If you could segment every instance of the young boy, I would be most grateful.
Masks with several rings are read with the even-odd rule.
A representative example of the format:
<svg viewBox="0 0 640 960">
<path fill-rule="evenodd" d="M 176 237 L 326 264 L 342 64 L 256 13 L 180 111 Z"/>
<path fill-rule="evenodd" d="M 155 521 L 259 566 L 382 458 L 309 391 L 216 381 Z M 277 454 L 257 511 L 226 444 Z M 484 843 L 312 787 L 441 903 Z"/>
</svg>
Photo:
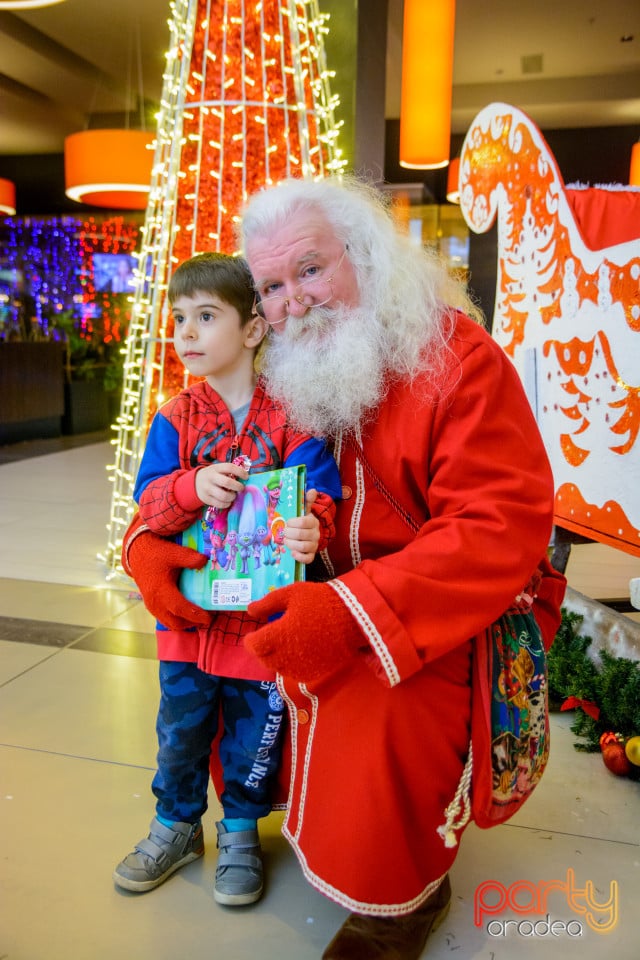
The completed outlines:
<svg viewBox="0 0 640 960">
<path fill-rule="evenodd" d="M 167 402 L 153 419 L 134 490 L 141 520 L 153 531 L 171 538 L 188 527 L 207 505 L 223 510 L 231 505 L 249 475 L 236 461 L 248 456 L 253 472 L 306 463 L 310 513 L 287 522 L 284 541 L 296 560 L 308 564 L 333 534 L 334 499 L 342 492 L 335 462 L 321 441 L 291 430 L 281 409 L 269 398 L 255 372 L 255 357 L 268 325 L 256 312 L 251 275 L 243 259 L 207 252 L 182 263 L 173 274 L 167 293 L 175 324 L 174 347 L 190 374 L 204 378 Z M 161 698 L 157 720 L 158 768 L 151 787 L 158 801 L 150 832 L 116 867 L 113 878 L 117 886 L 140 893 L 154 888 L 182 866 L 204 854 L 201 817 L 207 808 L 207 792 L 212 744 L 222 720 L 218 749 L 224 784 L 220 799 L 225 814 L 217 826 L 219 854 L 213 895 L 220 904 L 239 905 L 255 902 L 263 891 L 263 869 L 256 821 L 271 811 L 271 785 L 280 760 L 284 707 L 273 676 L 243 645 L 243 638 L 256 624 L 245 612 L 223 611 L 213 615 L 209 630 L 169 630 L 159 624 L 157 630 Z"/>
</svg>

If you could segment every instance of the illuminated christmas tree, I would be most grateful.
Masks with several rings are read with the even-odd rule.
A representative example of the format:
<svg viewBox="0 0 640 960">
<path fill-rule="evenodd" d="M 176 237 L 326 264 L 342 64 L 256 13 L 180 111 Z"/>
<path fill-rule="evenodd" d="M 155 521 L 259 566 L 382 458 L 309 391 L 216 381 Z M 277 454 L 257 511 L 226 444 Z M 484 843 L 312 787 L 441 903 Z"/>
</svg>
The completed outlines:
<svg viewBox="0 0 640 960">
<path fill-rule="evenodd" d="M 121 410 L 115 428 L 116 463 L 110 469 L 114 486 L 105 559 L 112 575 L 120 570 L 121 539 L 133 513 L 132 493 L 150 419 L 161 402 L 185 385 L 184 373 L 171 348 L 166 291 L 173 267 L 194 254 L 212 250 L 235 253 L 235 222 L 248 195 L 287 176 L 318 178 L 339 173 L 342 166 L 337 146 L 338 126 L 333 118 L 337 100 L 331 94 L 324 53 L 325 19 L 314 0 L 176 0 L 170 4 L 170 48 L 167 54 L 149 201 L 142 233 L 136 288 L 126 349 Z"/>
</svg>

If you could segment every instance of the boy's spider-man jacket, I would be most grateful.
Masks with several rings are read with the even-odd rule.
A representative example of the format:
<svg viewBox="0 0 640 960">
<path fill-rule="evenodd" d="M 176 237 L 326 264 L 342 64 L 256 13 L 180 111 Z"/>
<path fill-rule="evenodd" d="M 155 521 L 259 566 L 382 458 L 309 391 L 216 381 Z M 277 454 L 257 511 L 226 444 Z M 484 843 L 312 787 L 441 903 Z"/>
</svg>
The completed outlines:
<svg viewBox="0 0 640 960">
<path fill-rule="evenodd" d="M 196 494 L 195 481 L 197 469 L 215 462 L 229 462 L 242 453 L 252 461 L 252 473 L 305 463 L 308 487 L 319 491 L 311 511 L 319 518 L 321 536 L 319 549 L 325 548 L 334 531 L 335 500 L 342 494 L 336 465 L 324 442 L 290 428 L 282 409 L 268 396 L 261 381 L 257 384 L 243 428 L 237 434 L 232 416 L 223 399 L 203 380 L 186 389 L 163 405 L 152 422 L 135 486 L 134 497 L 139 506 L 139 518 L 147 529 L 167 537 L 173 537 L 189 526 L 200 514 L 203 504 Z M 171 630 L 157 624 L 158 655 L 160 659 L 195 662 L 204 671 L 217 675 L 260 680 L 275 677 L 243 646 L 242 637 L 256 628 L 256 621 L 243 611 L 221 611 L 213 616 L 209 630 Z"/>
</svg>

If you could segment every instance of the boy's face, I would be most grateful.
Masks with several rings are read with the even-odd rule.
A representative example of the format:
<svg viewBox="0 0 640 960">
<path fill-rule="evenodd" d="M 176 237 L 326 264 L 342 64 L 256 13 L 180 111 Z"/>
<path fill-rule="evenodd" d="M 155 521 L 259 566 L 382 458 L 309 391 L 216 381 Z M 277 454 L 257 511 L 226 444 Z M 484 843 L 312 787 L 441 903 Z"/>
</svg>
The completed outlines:
<svg viewBox="0 0 640 960">
<path fill-rule="evenodd" d="M 255 348 L 264 334 L 264 328 L 259 318 L 253 319 L 242 327 L 239 311 L 214 293 L 199 291 L 191 297 L 182 296 L 177 298 L 172 305 L 172 313 L 174 321 L 174 345 L 179 358 L 192 376 L 216 379 L 244 368 L 248 358 L 251 362 Z"/>
</svg>

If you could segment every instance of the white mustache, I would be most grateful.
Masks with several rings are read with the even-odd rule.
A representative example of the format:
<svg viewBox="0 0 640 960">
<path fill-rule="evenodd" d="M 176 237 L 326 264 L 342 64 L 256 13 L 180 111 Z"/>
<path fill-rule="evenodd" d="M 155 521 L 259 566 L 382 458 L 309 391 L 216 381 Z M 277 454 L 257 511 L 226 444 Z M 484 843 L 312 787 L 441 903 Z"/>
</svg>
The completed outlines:
<svg viewBox="0 0 640 960">
<path fill-rule="evenodd" d="M 334 309 L 323 306 L 310 308 L 302 318 L 288 315 L 282 321 L 285 325 L 283 329 L 278 335 L 283 337 L 290 342 L 295 342 L 309 335 L 318 335 L 323 334 L 334 328 L 338 318 L 338 312 Z"/>
</svg>

